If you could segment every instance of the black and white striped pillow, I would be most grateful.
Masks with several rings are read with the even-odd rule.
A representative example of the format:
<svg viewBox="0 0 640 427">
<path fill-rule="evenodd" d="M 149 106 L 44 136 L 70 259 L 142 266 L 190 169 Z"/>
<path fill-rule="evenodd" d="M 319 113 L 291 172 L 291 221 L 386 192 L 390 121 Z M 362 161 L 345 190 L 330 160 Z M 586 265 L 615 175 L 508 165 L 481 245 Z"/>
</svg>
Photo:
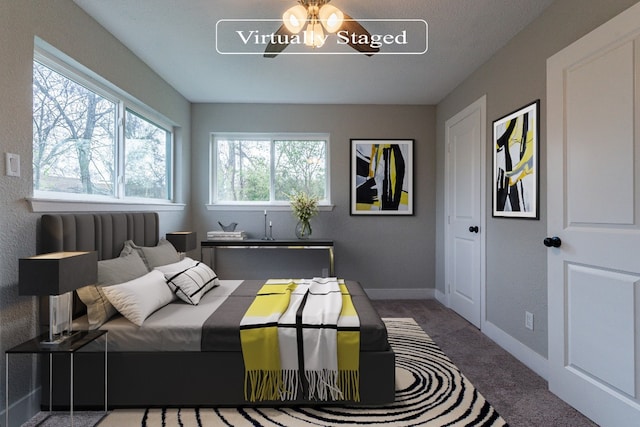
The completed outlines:
<svg viewBox="0 0 640 427">
<path fill-rule="evenodd" d="M 164 271 L 167 284 L 177 297 L 186 302 L 193 305 L 197 305 L 204 294 L 213 288 L 219 286 L 219 281 L 217 276 L 212 269 L 205 264 L 194 260 L 192 264 L 184 267 L 177 271 Z"/>
</svg>

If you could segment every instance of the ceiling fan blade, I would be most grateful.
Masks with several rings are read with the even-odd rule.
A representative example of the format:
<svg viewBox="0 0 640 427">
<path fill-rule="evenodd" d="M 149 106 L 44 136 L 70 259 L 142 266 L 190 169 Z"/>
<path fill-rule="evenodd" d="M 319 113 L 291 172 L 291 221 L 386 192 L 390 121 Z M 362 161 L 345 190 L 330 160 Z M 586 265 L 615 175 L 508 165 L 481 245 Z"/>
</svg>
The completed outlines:
<svg viewBox="0 0 640 427">
<path fill-rule="evenodd" d="M 264 57 L 269 58 L 274 58 L 288 46 L 288 43 L 277 43 L 270 42 L 267 46 L 263 55 Z M 279 36 L 287 35 L 286 39 L 290 40 L 293 35 L 283 24 L 279 28 L 275 33 L 275 40 L 279 39 Z"/>
<path fill-rule="evenodd" d="M 363 53 L 368 56 L 371 56 L 379 51 L 381 49 L 372 47 L 368 44 L 364 44 L 354 43 L 353 35 L 355 34 L 356 41 L 358 40 L 358 36 L 365 35 L 367 40 L 371 40 L 371 35 L 361 24 L 345 13 L 344 16 L 344 21 L 340 31 L 347 31 L 349 39 L 348 44 L 354 49 L 358 51 Z"/>
</svg>

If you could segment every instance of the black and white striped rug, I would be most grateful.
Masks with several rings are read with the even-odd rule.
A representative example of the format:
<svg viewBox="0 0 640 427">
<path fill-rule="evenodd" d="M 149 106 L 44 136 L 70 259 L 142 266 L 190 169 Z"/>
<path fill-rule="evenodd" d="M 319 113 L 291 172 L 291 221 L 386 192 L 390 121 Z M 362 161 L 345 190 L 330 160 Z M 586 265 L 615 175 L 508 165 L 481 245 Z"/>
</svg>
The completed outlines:
<svg viewBox="0 0 640 427">
<path fill-rule="evenodd" d="M 112 412 L 100 423 L 98 427 L 179 427 L 231 426 L 236 427 L 361 426 L 373 425 L 405 427 L 412 426 L 507 426 L 507 424 L 484 398 L 413 319 L 385 319 L 389 334 L 389 340 L 396 354 L 396 401 L 392 404 L 379 407 L 257 408 L 228 408 L 117 410 Z"/>
</svg>

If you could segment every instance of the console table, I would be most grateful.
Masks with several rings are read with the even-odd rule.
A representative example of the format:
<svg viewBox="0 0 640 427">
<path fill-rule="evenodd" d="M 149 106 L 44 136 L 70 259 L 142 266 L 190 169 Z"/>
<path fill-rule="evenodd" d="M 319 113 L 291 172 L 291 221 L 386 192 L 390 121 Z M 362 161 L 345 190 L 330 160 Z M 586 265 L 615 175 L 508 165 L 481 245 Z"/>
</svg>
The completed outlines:
<svg viewBox="0 0 640 427">
<path fill-rule="evenodd" d="M 209 250 L 209 265 L 214 269 L 215 259 L 215 249 L 283 249 L 306 250 L 327 250 L 329 255 L 329 276 L 335 276 L 334 261 L 334 242 L 330 240 L 315 239 L 303 240 L 294 239 L 290 240 L 279 240 L 243 239 L 245 240 L 211 240 L 201 241 L 201 259 L 204 263 L 204 250 Z"/>
</svg>

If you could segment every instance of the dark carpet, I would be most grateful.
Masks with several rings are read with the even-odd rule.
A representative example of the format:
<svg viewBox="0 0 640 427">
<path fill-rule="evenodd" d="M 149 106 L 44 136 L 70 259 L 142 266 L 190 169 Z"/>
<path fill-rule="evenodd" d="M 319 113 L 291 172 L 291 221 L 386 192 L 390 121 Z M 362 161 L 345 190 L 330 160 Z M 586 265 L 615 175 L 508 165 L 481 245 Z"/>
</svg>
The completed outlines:
<svg viewBox="0 0 640 427">
<path fill-rule="evenodd" d="M 425 331 L 506 421 L 513 427 L 593 427 L 597 425 L 560 399 L 549 391 L 547 382 L 520 362 L 456 313 L 434 300 L 374 300 L 374 305 L 382 317 L 412 317 Z"/>
</svg>

